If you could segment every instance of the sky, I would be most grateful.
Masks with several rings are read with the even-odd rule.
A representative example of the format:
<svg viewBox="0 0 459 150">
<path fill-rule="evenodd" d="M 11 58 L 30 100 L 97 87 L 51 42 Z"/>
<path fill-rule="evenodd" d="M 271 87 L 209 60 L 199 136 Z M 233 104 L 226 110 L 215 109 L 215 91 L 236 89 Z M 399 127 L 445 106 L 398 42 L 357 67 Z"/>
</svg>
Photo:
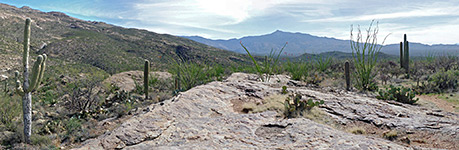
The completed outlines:
<svg viewBox="0 0 459 150">
<path fill-rule="evenodd" d="M 101 21 L 124 27 L 144 29 L 154 32 L 183 36 L 200 36 L 212 39 L 228 39 L 267 34 L 280 30 L 290 32 L 300 32 L 318 36 L 349 40 L 351 25 L 353 25 L 355 31 L 359 24 L 363 31 L 368 27 L 372 20 L 378 21 L 379 28 L 378 39 L 382 39 L 389 34 L 385 44 L 391 44 L 398 43 L 403 40 L 403 34 L 407 33 L 408 41 L 429 44 L 459 44 L 459 0 L 0 0 L 0 3 L 5 3 L 19 7 L 26 6 L 46 12 L 53 11 L 58 11 L 83 20 Z"/>
</svg>

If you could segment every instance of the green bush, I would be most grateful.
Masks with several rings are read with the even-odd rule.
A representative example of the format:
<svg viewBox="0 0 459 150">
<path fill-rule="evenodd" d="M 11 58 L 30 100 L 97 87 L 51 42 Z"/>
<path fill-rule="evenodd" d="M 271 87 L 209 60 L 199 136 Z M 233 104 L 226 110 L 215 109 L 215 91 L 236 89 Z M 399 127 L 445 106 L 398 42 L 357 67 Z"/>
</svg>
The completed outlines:
<svg viewBox="0 0 459 150">
<path fill-rule="evenodd" d="M 328 56 L 330 57 L 326 57 L 319 55 L 315 58 L 316 66 L 315 64 L 317 71 L 324 73 L 322 72 L 324 72 L 329 68 L 332 63 L 332 57 Z"/>
<path fill-rule="evenodd" d="M 414 99 L 416 92 L 414 91 L 410 88 L 400 87 L 396 87 L 392 85 L 390 85 L 390 87 L 385 90 L 379 90 L 379 95 L 375 97 L 378 99 L 387 100 L 393 100 L 404 103 L 411 104 L 412 104 L 416 103 L 419 99 L 418 98 Z"/>
<path fill-rule="evenodd" d="M 47 90 L 43 96 L 42 100 L 44 104 L 51 105 L 53 105 L 57 103 L 58 95 L 54 90 Z"/>
<path fill-rule="evenodd" d="M 459 83 L 459 70 L 450 70 L 446 71 L 440 70 L 442 71 L 437 72 L 432 75 L 428 77 L 427 82 L 422 82 L 422 85 L 418 86 L 415 90 L 421 93 L 443 93 L 449 91 L 456 91 Z"/>
<path fill-rule="evenodd" d="M 46 135 L 42 135 L 32 134 L 31 137 L 31 141 L 32 145 L 43 146 L 48 146 L 52 144 L 52 140 L 47 136 Z"/>
<path fill-rule="evenodd" d="M 80 119 L 73 117 L 71 118 L 67 121 L 65 122 L 65 126 L 66 134 L 69 135 L 70 135 L 77 131 L 81 129 L 82 125 Z"/>
<path fill-rule="evenodd" d="M 291 118 L 299 116 L 302 112 L 311 110 L 314 107 L 319 105 L 320 104 L 324 104 L 324 101 L 322 100 L 314 102 L 312 99 L 305 100 L 301 100 L 302 97 L 299 93 L 291 95 L 285 100 L 284 105 L 285 109 L 284 114 L 285 118 Z"/>
<path fill-rule="evenodd" d="M 175 61 L 174 67 L 172 67 L 169 71 L 172 75 L 173 73 L 174 78 L 178 78 L 178 80 L 180 83 L 180 87 L 179 91 L 185 91 L 190 89 L 193 87 L 213 81 L 218 80 L 222 80 L 224 75 L 225 75 L 226 69 L 221 66 L 222 65 L 217 64 L 211 65 L 204 63 L 198 63 L 190 61 L 185 61 L 181 60 L 179 61 Z"/>
<path fill-rule="evenodd" d="M 288 61 L 284 66 L 285 70 L 288 72 L 291 77 L 292 80 L 296 80 L 298 81 L 305 80 L 305 78 L 309 76 L 309 75 L 308 71 L 312 68 L 310 64 L 306 62 L 292 62 Z"/>
</svg>

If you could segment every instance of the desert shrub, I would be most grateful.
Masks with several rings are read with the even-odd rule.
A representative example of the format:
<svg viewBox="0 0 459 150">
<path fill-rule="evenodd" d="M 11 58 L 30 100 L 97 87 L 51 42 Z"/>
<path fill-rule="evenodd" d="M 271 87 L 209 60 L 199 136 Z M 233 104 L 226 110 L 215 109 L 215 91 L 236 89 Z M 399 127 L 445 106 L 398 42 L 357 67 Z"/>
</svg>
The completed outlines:
<svg viewBox="0 0 459 150">
<path fill-rule="evenodd" d="M 276 72 L 278 72 L 279 66 L 279 59 L 280 55 L 288 43 L 285 44 L 280 50 L 277 54 L 277 58 L 276 55 L 275 57 L 277 50 L 271 50 L 269 55 L 267 57 L 266 55 L 264 61 L 262 64 L 258 64 L 258 63 L 255 59 L 251 54 L 247 48 L 241 42 L 240 44 L 244 49 L 252 60 L 254 64 L 257 71 L 257 73 L 262 82 L 269 82 L 271 76 Z"/>
<path fill-rule="evenodd" d="M 326 75 L 324 73 L 314 72 L 309 75 L 311 76 L 309 76 L 305 79 L 307 83 L 312 85 L 317 86 L 323 81 Z"/>
<path fill-rule="evenodd" d="M 383 133 L 383 137 L 387 139 L 393 141 L 391 140 L 395 140 L 398 136 L 398 132 L 396 130 L 393 130 Z"/>
<path fill-rule="evenodd" d="M 284 109 L 285 107 L 284 113 L 284 117 L 287 118 L 291 118 L 299 116 L 302 112 L 311 110 L 314 107 L 324 103 L 324 101 L 322 100 L 314 102 L 312 99 L 304 100 L 302 100 L 302 96 L 300 94 L 296 93 L 296 94 L 289 95 L 289 97 L 287 97 L 284 103 Z"/>
<path fill-rule="evenodd" d="M 96 80 L 82 79 L 80 80 L 70 84 L 69 86 L 71 87 L 72 91 L 66 101 L 66 105 L 65 105 L 68 110 L 79 113 L 91 111 L 95 110 L 99 105 L 101 100 L 102 100 L 100 96 L 100 95 L 102 91 L 95 87 L 101 87 L 101 80 L 103 79 Z"/>
<path fill-rule="evenodd" d="M 222 80 L 224 75 L 227 70 L 220 65 L 218 64 L 196 63 L 196 62 L 181 60 L 175 61 L 174 59 L 174 65 L 170 68 L 169 72 L 170 72 L 176 80 L 177 78 L 179 83 L 180 81 L 180 87 L 179 91 L 185 91 L 190 89 L 193 87 L 213 81 L 218 80 Z"/>
<path fill-rule="evenodd" d="M 17 125 L 20 120 L 19 118 L 21 117 L 22 113 L 22 105 L 20 97 L 16 96 L 12 96 L 8 95 L 0 94 L 0 124 L 3 124 L 6 128 L 8 130 L 13 132 L 17 130 Z"/>
<path fill-rule="evenodd" d="M 421 78 L 428 74 L 428 72 L 423 66 L 427 65 L 426 64 L 426 63 L 420 61 L 416 61 L 410 64 L 413 66 L 409 67 L 410 71 L 410 78 L 416 81 L 416 87 L 419 87 L 419 85 Z"/>
<path fill-rule="evenodd" d="M 31 137 L 31 141 L 32 145 L 43 146 L 47 146 L 52 144 L 52 141 L 48 136 L 44 135 L 32 134 Z"/>
<path fill-rule="evenodd" d="M 373 91 L 377 89 L 376 84 L 374 80 L 375 75 L 373 69 L 377 63 L 378 55 L 387 37 L 387 35 L 380 46 L 377 42 L 377 35 L 379 31 L 378 24 L 374 29 L 372 28 L 373 20 L 369 27 L 366 31 L 367 31 L 367 35 L 365 40 L 360 29 L 360 25 L 357 29 L 359 31 L 357 32 L 356 39 L 354 39 L 353 30 L 353 26 L 351 26 L 351 38 L 350 42 L 355 68 L 356 86 L 362 90 L 366 90 Z"/>
<path fill-rule="evenodd" d="M 306 62 L 292 62 L 288 61 L 288 62 L 284 64 L 284 67 L 287 72 L 288 72 L 291 77 L 292 80 L 298 80 L 296 81 L 304 80 L 308 75 L 309 77 L 309 73 L 308 71 L 312 68 L 310 64 Z"/>
<path fill-rule="evenodd" d="M 53 120 L 50 120 L 45 123 L 38 131 L 38 134 L 43 134 L 41 135 L 47 134 L 60 133 L 64 131 L 65 131 L 65 129 L 61 120 L 57 119 Z"/>
<path fill-rule="evenodd" d="M 64 138 L 61 139 L 64 141 L 76 142 L 74 141 L 80 141 L 80 138 L 83 137 L 84 132 L 83 131 L 83 121 L 75 117 L 72 117 L 64 122 L 65 134 L 60 135 Z"/>
<path fill-rule="evenodd" d="M 132 78 L 134 82 L 135 87 L 134 85 L 134 90 L 131 92 L 136 93 L 142 95 L 144 94 L 144 86 L 136 81 L 137 80 L 133 78 L 135 77 Z"/>
<path fill-rule="evenodd" d="M 416 90 L 421 93 L 442 93 L 448 91 L 453 91 L 457 90 L 459 77 L 459 70 L 447 70 L 449 71 L 439 70 L 441 71 L 437 72 L 432 75 L 428 77 L 427 81 L 423 82 L 422 81 L 422 85 L 418 86 Z"/>
<path fill-rule="evenodd" d="M 204 70 L 207 66 L 204 64 L 199 64 L 191 62 L 187 62 L 177 63 L 175 69 L 173 73 L 176 76 L 183 87 L 183 90 L 187 90 L 192 88 L 193 87 L 202 83 L 205 78 L 203 75 Z"/>
<path fill-rule="evenodd" d="M 332 63 L 332 57 L 326 57 L 321 55 L 317 55 L 315 58 L 315 66 L 316 70 L 323 73 L 324 72 L 329 68 Z"/>
<path fill-rule="evenodd" d="M 347 131 L 353 134 L 366 134 L 366 130 L 362 127 L 353 127 L 347 130 Z"/>
<path fill-rule="evenodd" d="M 396 87 L 392 85 L 390 85 L 390 87 L 385 90 L 379 90 L 378 94 L 380 95 L 376 96 L 377 99 L 388 100 L 394 100 L 400 102 L 409 104 L 413 104 L 417 102 L 418 100 L 418 98 L 414 99 L 416 92 L 414 91 L 410 88 L 400 87 Z"/>
<path fill-rule="evenodd" d="M 445 71 L 454 70 L 459 70 L 459 58 L 456 56 L 438 56 L 440 57 L 436 57 L 434 65 L 432 68 L 434 71 L 435 72 Z"/>
<path fill-rule="evenodd" d="M 57 102 L 58 97 L 58 93 L 53 90 L 47 90 L 43 96 L 42 94 L 42 99 L 41 99 L 43 103 L 49 105 L 53 105 L 57 103 L 58 101 Z"/>
</svg>

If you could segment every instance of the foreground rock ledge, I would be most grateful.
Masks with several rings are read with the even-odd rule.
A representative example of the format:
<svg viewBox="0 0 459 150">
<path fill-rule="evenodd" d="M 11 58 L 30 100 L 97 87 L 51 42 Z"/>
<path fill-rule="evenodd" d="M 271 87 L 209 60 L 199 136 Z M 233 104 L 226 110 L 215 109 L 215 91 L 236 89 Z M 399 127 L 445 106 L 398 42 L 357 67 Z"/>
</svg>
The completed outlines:
<svg viewBox="0 0 459 150">
<path fill-rule="evenodd" d="M 135 116 L 128 120 L 119 127 L 96 138 L 85 141 L 79 149 L 221 149 L 349 149 L 413 149 L 384 139 L 352 134 L 334 129 L 328 126 L 316 123 L 308 119 L 303 118 L 283 119 L 276 117 L 276 112 L 270 111 L 253 114 L 244 114 L 234 111 L 232 101 L 246 99 L 251 96 L 261 98 L 280 92 L 280 86 L 293 82 L 285 76 L 279 76 L 272 79 L 270 83 L 260 83 L 255 80 L 255 75 L 240 73 L 235 73 L 223 82 L 214 82 L 196 87 L 162 103 L 152 105 L 145 109 L 145 113 Z M 395 105 L 369 98 L 361 97 L 349 94 L 334 95 L 311 90 L 303 87 L 288 87 L 298 92 L 324 100 L 325 104 L 321 109 L 325 110 L 335 119 L 344 124 L 350 120 L 363 120 L 370 123 L 375 122 L 383 126 L 387 124 L 391 126 L 407 126 L 414 130 L 422 127 L 426 123 L 438 116 L 428 115 L 403 104 Z M 457 136 L 457 132 L 459 128 L 457 118 L 449 118 L 441 117 L 443 132 Z M 413 113 L 412 117 L 393 117 L 403 113 L 409 113 Z M 369 109 L 357 110 L 361 107 Z M 434 130 L 439 128 L 424 128 Z M 350 103 L 346 106 L 342 103 Z M 390 110 L 390 114 L 384 113 Z"/>
</svg>

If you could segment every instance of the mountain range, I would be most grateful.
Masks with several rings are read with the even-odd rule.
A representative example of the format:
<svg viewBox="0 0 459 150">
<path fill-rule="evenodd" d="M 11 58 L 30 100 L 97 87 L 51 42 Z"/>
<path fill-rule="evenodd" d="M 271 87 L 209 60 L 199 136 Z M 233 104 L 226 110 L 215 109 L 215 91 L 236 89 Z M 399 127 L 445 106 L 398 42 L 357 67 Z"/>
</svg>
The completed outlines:
<svg viewBox="0 0 459 150">
<path fill-rule="evenodd" d="M 260 55 L 265 55 L 269 54 L 271 50 L 280 50 L 287 41 L 288 43 L 284 50 L 289 55 L 297 56 L 305 53 L 316 54 L 326 52 L 338 51 L 339 52 L 352 53 L 349 40 L 342 40 L 334 38 L 324 37 L 320 37 L 303 33 L 293 33 L 278 30 L 269 34 L 257 36 L 249 36 L 236 39 L 222 40 L 216 40 L 208 39 L 198 36 L 182 36 L 184 37 L 207 45 L 240 53 L 246 53 L 244 49 L 241 47 L 240 42 L 252 53 Z M 441 55 L 447 54 L 448 55 L 459 55 L 459 45 L 443 45 L 445 44 L 428 45 L 414 42 L 410 44 L 410 52 L 411 56 Z M 399 44 L 390 44 L 384 46 L 381 50 L 382 53 L 393 55 L 399 55 Z"/>
</svg>

